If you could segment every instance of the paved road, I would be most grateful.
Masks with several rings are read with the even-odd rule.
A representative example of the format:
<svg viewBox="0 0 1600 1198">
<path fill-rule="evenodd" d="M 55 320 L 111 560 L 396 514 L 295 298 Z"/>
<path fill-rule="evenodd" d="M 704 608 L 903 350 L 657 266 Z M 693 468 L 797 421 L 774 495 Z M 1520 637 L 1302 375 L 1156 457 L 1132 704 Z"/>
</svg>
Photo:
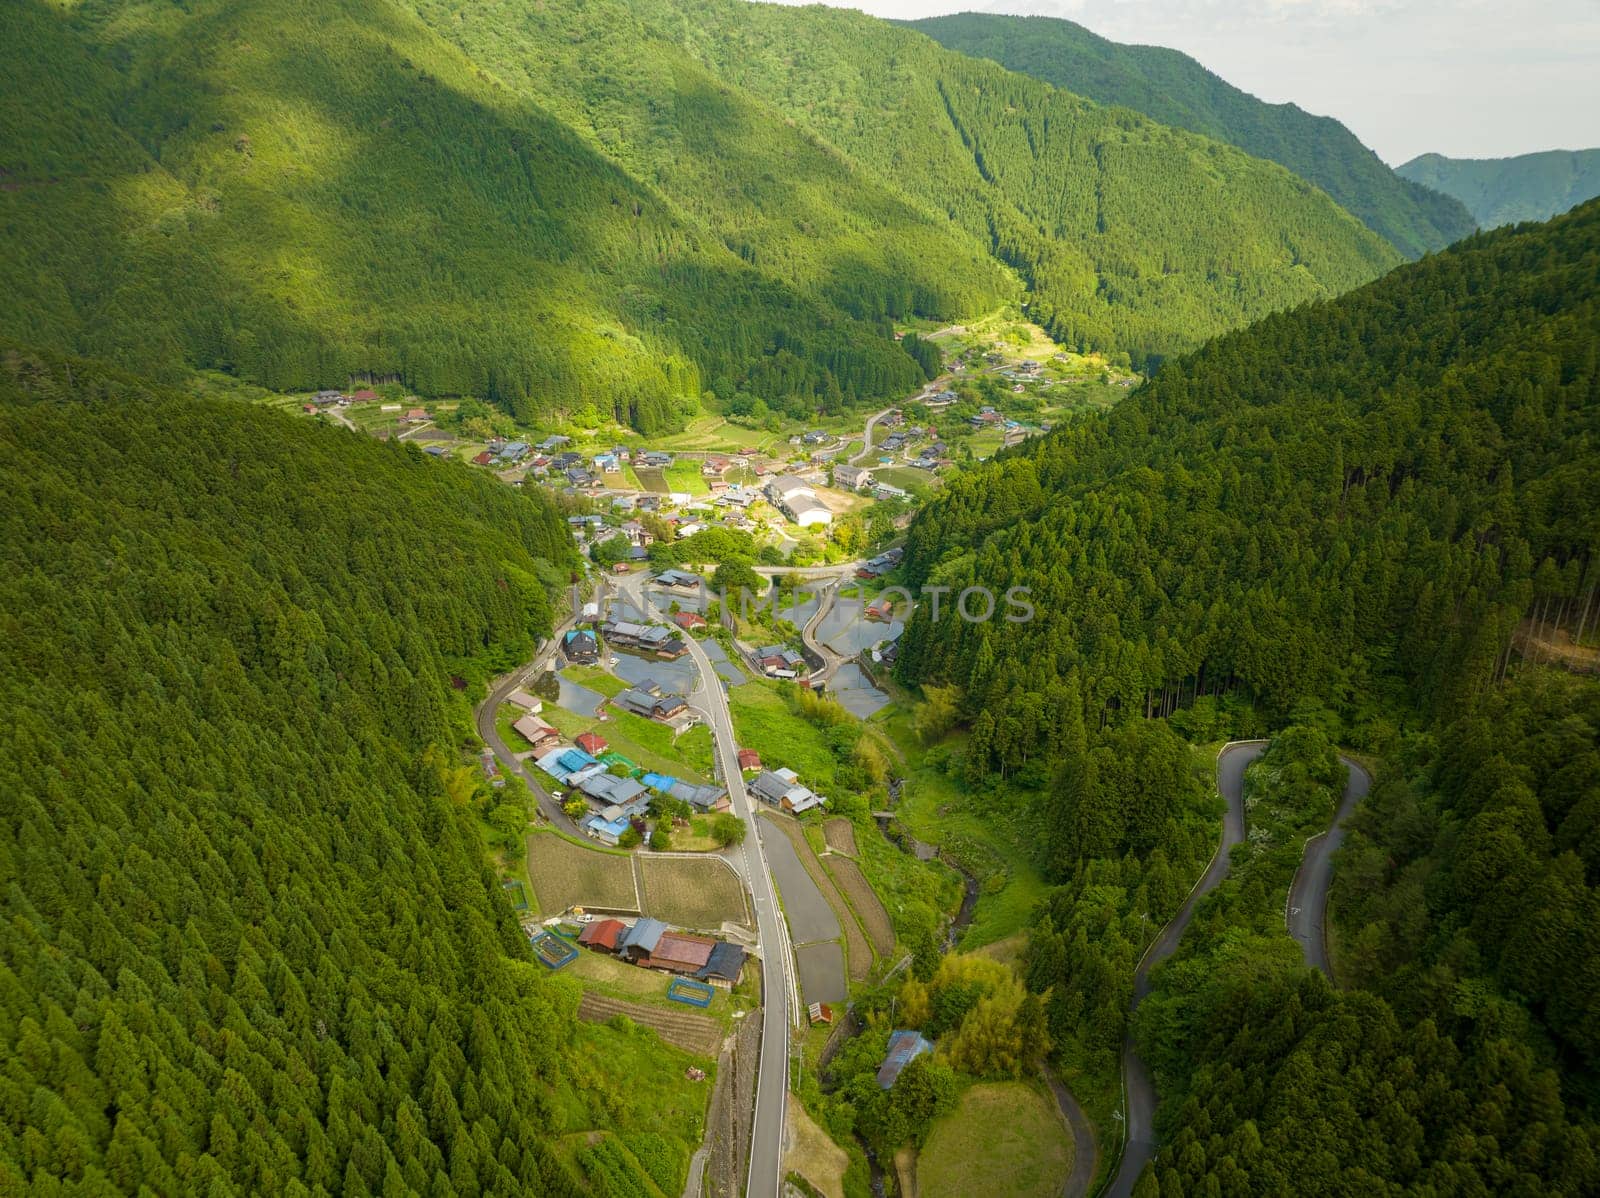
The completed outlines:
<svg viewBox="0 0 1600 1198">
<path fill-rule="evenodd" d="M 1091 1124 L 1070 1092 L 1047 1065 L 1044 1069 L 1044 1077 L 1054 1096 L 1059 1109 L 1070 1128 L 1074 1145 L 1073 1165 L 1063 1185 L 1063 1198 L 1084 1198 L 1099 1166 L 1098 1143 Z"/>
<path fill-rule="evenodd" d="M 703 648 L 692 636 L 684 638 L 700 676 L 688 699 L 710 725 L 721 779 L 728 788 L 733 811 L 745 822 L 747 833 L 740 850 L 753 897 L 763 968 L 762 1028 L 746 1198 L 778 1198 L 781 1190 L 791 1027 L 800 1026 L 800 1008 L 791 949 L 761 841 L 755 805 L 746 792 L 737 761 L 737 742 L 723 684 Z M 641 588 L 642 575 L 629 575 L 618 584 L 638 607 L 648 602 L 664 622 L 668 617 Z"/>
<path fill-rule="evenodd" d="M 864 432 L 864 450 L 848 460 L 848 464 L 853 466 L 862 464 L 863 460 L 873 456 L 873 431 L 880 420 L 899 409 L 893 407 L 877 412 L 866 421 Z"/>
<path fill-rule="evenodd" d="M 1370 777 L 1365 769 L 1348 757 L 1340 757 L 1348 772 L 1348 781 L 1342 799 L 1329 830 L 1307 841 L 1302 864 L 1292 884 L 1286 906 L 1286 924 L 1291 935 L 1301 946 L 1307 964 L 1331 977 L 1331 966 L 1326 944 L 1326 910 L 1332 874 L 1332 857 L 1344 839 L 1346 821 L 1370 788 Z"/>
<path fill-rule="evenodd" d="M 1216 887 L 1228 873 L 1230 849 L 1244 839 L 1242 783 L 1245 767 L 1265 750 L 1265 740 L 1227 745 L 1219 755 L 1217 769 L 1218 788 L 1227 805 L 1219 847 L 1204 874 L 1178 912 L 1152 943 L 1136 969 L 1130 1017 L 1150 990 L 1149 971 L 1174 952 L 1200 900 Z M 1118 1171 L 1104 1193 L 1109 1198 L 1130 1198 L 1144 1166 L 1153 1159 L 1157 1146 L 1153 1124 L 1156 1096 L 1150 1073 L 1136 1051 L 1131 1031 L 1124 1041 L 1122 1066 L 1126 1096 L 1126 1141 Z"/>
<path fill-rule="evenodd" d="M 836 652 L 817 636 L 817 631 L 832 609 L 839 592 L 839 584 L 828 586 L 823 592 L 816 611 L 803 628 L 801 634 L 803 643 L 826 662 L 823 668 L 813 674 L 813 679 L 826 684 L 837 670 L 847 659 Z"/>
<path fill-rule="evenodd" d="M 478 734 L 494 753 L 502 770 L 522 778 L 533 794 L 544 817 L 568 834 L 578 835 L 578 829 L 546 789 L 535 773 L 518 760 L 500 735 L 496 726 L 496 714 L 513 689 L 527 686 L 540 676 L 560 641 L 562 633 L 572 626 L 574 620 L 570 617 L 556 627 L 545 648 L 525 666 L 507 675 L 497 683 L 475 713 Z"/>
</svg>

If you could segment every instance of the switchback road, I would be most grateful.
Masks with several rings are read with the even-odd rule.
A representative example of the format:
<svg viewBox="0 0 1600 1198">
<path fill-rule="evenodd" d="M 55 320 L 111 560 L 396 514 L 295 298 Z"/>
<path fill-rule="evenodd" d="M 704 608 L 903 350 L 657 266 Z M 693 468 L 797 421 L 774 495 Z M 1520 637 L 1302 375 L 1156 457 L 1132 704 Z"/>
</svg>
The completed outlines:
<svg viewBox="0 0 1600 1198">
<path fill-rule="evenodd" d="M 1370 788 L 1370 776 L 1364 768 L 1348 757 L 1340 757 L 1349 772 L 1346 787 L 1330 829 L 1307 841 L 1302 862 L 1290 890 L 1286 908 L 1286 923 L 1291 936 L 1301 945 L 1307 965 L 1320 970 L 1331 978 L 1331 966 L 1326 944 L 1326 912 L 1332 873 L 1332 857 L 1343 841 L 1346 821 Z"/>
<path fill-rule="evenodd" d="M 1226 745 L 1219 754 L 1217 768 L 1218 789 L 1226 803 L 1221 840 L 1209 866 L 1181 908 L 1152 943 L 1136 969 L 1129 1020 L 1150 990 L 1149 971 L 1175 951 L 1198 903 L 1228 875 L 1230 850 L 1244 839 L 1243 778 L 1245 767 L 1265 750 L 1265 740 Z M 1126 1140 L 1118 1171 L 1104 1193 L 1110 1198 L 1130 1198 L 1144 1166 L 1153 1159 L 1157 1146 L 1153 1125 L 1156 1096 L 1150 1073 L 1136 1051 L 1131 1029 L 1124 1042 L 1122 1066 L 1126 1096 Z"/>
</svg>

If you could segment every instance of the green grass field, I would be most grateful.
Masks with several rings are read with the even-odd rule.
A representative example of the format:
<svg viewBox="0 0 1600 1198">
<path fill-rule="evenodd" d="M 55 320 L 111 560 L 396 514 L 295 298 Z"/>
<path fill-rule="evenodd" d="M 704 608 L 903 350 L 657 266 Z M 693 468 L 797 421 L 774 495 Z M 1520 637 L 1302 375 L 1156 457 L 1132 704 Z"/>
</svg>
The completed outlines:
<svg viewBox="0 0 1600 1198">
<path fill-rule="evenodd" d="M 980 880 L 980 896 L 971 922 L 960 944 L 966 951 L 1008 936 L 1027 926 L 1033 909 L 1048 888 L 1031 855 L 1031 832 L 1011 816 L 1028 805 L 1028 796 L 1014 795 L 1008 811 L 977 811 L 957 781 L 925 762 L 925 751 L 912 730 L 909 712 L 897 706 L 880 724 L 905 752 L 906 783 L 897 812 L 900 822 L 914 837 L 943 847 Z M 863 862 L 871 876 L 870 862 Z"/>
<path fill-rule="evenodd" d="M 756 749 L 768 769 L 785 766 L 795 770 L 805 784 L 823 793 L 833 784 L 835 761 L 823 731 L 788 710 L 773 683 L 757 680 L 731 688 L 729 697 L 740 746 Z"/>
<path fill-rule="evenodd" d="M 581 733 L 593 731 L 604 737 L 611 749 L 644 768 L 692 782 L 708 782 L 709 756 L 709 733 L 693 728 L 681 738 L 681 750 L 675 741 L 671 727 L 630 714 L 612 711 L 610 719 L 602 722 L 591 716 L 579 715 L 553 704 L 546 704 L 541 717 L 557 729 L 565 739 L 571 740 Z"/>
<path fill-rule="evenodd" d="M 528 836 L 528 874 L 531 879 L 539 909 L 548 913 L 560 913 L 574 906 L 595 907 L 607 910 L 638 911 L 639 905 L 631 855 L 589 847 L 550 831 L 537 831 Z"/>
<path fill-rule="evenodd" d="M 922 1198 L 959 1198 L 982 1193 L 1003 1193 L 1010 1198 L 1052 1198 L 1059 1193 L 1072 1164 L 1073 1146 L 1068 1132 L 1048 1096 L 1023 1082 L 974 1085 L 963 1094 L 956 1110 L 935 1123 L 917 1161 L 917 1189 Z"/>
<path fill-rule="evenodd" d="M 696 496 L 709 495 L 709 485 L 701 473 L 701 463 L 697 460 L 677 461 L 663 471 L 669 490 L 673 492 L 683 492 Z"/>
<path fill-rule="evenodd" d="M 570 681 L 595 691 L 609 698 L 615 696 L 628 688 L 628 684 L 611 674 L 600 666 L 575 664 L 566 666 L 560 674 Z"/>
</svg>

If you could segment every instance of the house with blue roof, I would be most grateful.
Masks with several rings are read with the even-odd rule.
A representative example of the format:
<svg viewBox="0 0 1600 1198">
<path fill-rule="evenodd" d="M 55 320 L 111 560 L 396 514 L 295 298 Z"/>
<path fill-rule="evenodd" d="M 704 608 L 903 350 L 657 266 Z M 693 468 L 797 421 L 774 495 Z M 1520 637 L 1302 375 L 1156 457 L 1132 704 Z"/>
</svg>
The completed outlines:
<svg viewBox="0 0 1600 1198">
<path fill-rule="evenodd" d="M 632 826 L 630 821 L 625 815 L 609 821 L 598 815 L 593 815 L 583 822 L 583 828 L 587 834 L 604 845 L 615 847 L 619 842 L 622 835 Z"/>
<path fill-rule="evenodd" d="M 644 786 L 653 791 L 660 793 L 668 793 L 677 782 L 676 778 L 653 772 L 647 772 L 638 779 Z"/>
<path fill-rule="evenodd" d="M 588 772 L 603 771 L 605 767 L 589 754 L 575 747 L 556 747 L 535 758 L 535 762 L 542 771 L 564 784 Z"/>
<path fill-rule="evenodd" d="M 647 957 L 654 952 L 662 937 L 668 932 L 667 924 L 652 918 L 644 917 L 637 920 L 618 942 L 618 953 L 632 960 L 636 960 L 642 956 Z"/>
<path fill-rule="evenodd" d="M 887 1054 L 877 1073 L 877 1082 L 881 1089 L 890 1089 L 906 1066 L 919 1056 L 933 1052 L 933 1044 L 919 1032 L 912 1030 L 898 1030 L 891 1033 Z"/>
</svg>

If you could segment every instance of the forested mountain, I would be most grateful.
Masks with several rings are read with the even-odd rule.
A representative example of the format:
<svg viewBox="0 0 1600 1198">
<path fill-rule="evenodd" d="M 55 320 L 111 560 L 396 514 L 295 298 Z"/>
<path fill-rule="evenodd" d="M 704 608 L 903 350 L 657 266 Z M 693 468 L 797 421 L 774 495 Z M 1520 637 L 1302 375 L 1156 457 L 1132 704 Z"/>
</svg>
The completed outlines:
<svg viewBox="0 0 1600 1198">
<path fill-rule="evenodd" d="M 1600 201 L 1545 225 L 1476 235 L 1340 299 L 1272 317 L 1173 362 L 1110 413 L 1078 421 L 957 480 L 911 525 L 906 562 L 912 585 L 1031 587 L 1032 621 L 973 623 L 920 606 L 905 634 L 898 668 L 903 680 L 954 687 L 970 726 L 959 764 L 971 786 L 1030 794 L 1041 864 L 1061 882 L 1037 917 L 1027 956 L 1028 985 L 1047 996 L 1051 1038 L 1062 1063 L 1108 1085 L 1120 1058 L 1134 968 L 1154 929 L 1173 914 L 1216 842 L 1180 736 L 1201 744 L 1299 726 L 1275 740 L 1265 779 L 1246 792 L 1246 841 L 1140 1009 L 1136 1033 L 1162 1093 L 1163 1152 L 1140 1195 L 1233 1192 L 1590 1193 L 1600 1184 L 1592 1010 L 1594 976 L 1594 684 L 1543 695 L 1539 670 L 1513 662 L 1512 635 L 1523 621 L 1543 639 L 1591 621 L 1600 593 L 1600 229 Z M 1365 989 L 1339 993 L 1306 967 L 1283 927 L 1285 897 L 1306 837 L 1325 827 L 1339 786 L 1324 766 L 1334 740 L 1391 756 L 1406 776 L 1382 781 L 1338 886 L 1347 915 L 1335 962 Z"/>
<path fill-rule="evenodd" d="M 567 1086 L 576 997 L 533 962 L 472 823 L 495 794 L 458 767 L 468 711 L 452 680 L 469 689 L 525 654 L 553 620 L 546 587 L 567 578 L 571 538 L 549 501 L 402 448 L 234 403 L 179 397 L 92 364 L 7 349 L 0 357 L 0 463 L 9 491 L 0 520 L 0 705 L 8 732 L 0 744 L 0 904 L 7 930 L 0 943 L 0 1188 L 16 1193 L 576 1193 L 552 1152 L 553 1137 L 584 1121 L 583 1097 Z"/>
<path fill-rule="evenodd" d="M 1141 364 L 1273 310 L 1340 292 L 1391 267 L 1399 255 L 1323 195 L 1286 171 L 1222 145 L 1097 105 L 982 61 L 952 53 L 911 31 L 846 10 L 720 0 L 553 0 L 532 13 L 510 0 L 491 0 L 465 22 L 448 21 L 448 6 L 415 0 L 482 61 L 510 75 L 512 58 L 540 60 L 540 47 L 558 47 L 561 57 L 543 62 L 545 87 L 604 63 L 620 81 L 585 98 L 595 124 L 660 134 L 680 106 L 671 90 L 625 124 L 641 76 L 654 76 L 653 63 L 687 55 L 727 86 L 755 97 L 972 238 L 1018 271 L 1030 288 L 1029 313 L 1070 346 L 1126 351 Z"/>
<path fill-rule="evenodd" d="M 172 379 L 188 363 L 229 369 L 276 389 L 345 384 L 353 374 L 397 375 L 419 392 L 484 394 L 523 416 L 590 403 L 646 431 L 672 424 L 719 378 L 747 381 L 775 405 L 793 398 L 808 410 L 854 397 L 904 394 L 924 377 L 877 322 L 884 315 L 952 316 L 984 309 L 1016 293 L 1016 282 L 978 246 L 744 102 L 702 82 L 704 98 L 740 111 L 751 160 L 732 165 L 715 186 L 786 188 L 796 175 L 817 179 L 810 207 L 777 196 L 775 218 L 799 225 L 809 261 L 755 260 L 520 90 L 514 91 L 391 0 L 244 3 L 215 0 L 180 7 L 117 2 L 69 8 L 28 0 L 9 6 L 0 64 L 9 81 L 0 129 L 2 334 L 101 354 Z"/>
<path fill-rule="evenodd" d="M 987 59 L 1101 103 L 1130 108 L 1154 120 L 1236 145 L 1250 154 L 1279 163 L 1317 185 L 1410 258 L 1440 248 L 1474 231 L 1475 223 L 1453 192 L 1417 175 L 1393 171 L 1336 119 L 1309 114 L 1294 104 L 1269 104 L 1231 85 L 1187 55 L 1168 48 L 1111 42 L 1070 21 L 1047 17 L 964 13 L 903 22 L 951 49 Z"/>
<path fill-rule="evenodd" d="M 1468 208 L 1481 228 L 1492 228 L 1515 222 L 1546 220 L 1600 194 L 1600 148 L 1576 151 L 1548 151 L 1501 159 L 1454 159 L 1433 153 L 1421 155 L 1396 168 L 1399 175 L 1455 197 Z"/>
<path fill-rule="evenodd" d="M 1268 164 L 1058 93 L 869 18 L 746 5 L 484 2 L 464 9 L 415 0 L 51 4 L 27 0 L 8 6 L 0 66 L 12 84 L 0 101 L 1 335 L 96 354 L 173 382 L 194 366 L 224 369 L 277 389 L 348 384 L 352 377 L 397 377 L 422 394 L 483 394 L 523 417 L 592 404 L 647 432 L 678 424 L 707 391 L 749 393 L 798 413 L 909 392 L 925 375 L 889 337 L 890 318 L 979 315 L 1033 287 L 1033 311 L 1070 341 L 1144 357 L 1185 347 L 1267 311 L 1348 289 L 1391 266 L 1394 255 L 1334 205 Z"/>
</svg>

